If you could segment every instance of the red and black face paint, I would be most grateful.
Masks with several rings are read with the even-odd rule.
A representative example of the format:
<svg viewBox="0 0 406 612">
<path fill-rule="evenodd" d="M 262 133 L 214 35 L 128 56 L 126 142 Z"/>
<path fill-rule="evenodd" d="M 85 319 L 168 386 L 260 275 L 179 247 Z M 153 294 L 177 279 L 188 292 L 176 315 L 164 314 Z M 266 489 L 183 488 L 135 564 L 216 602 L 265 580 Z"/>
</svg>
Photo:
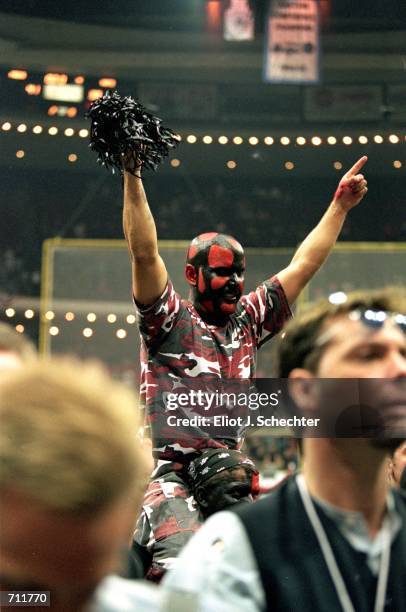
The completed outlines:
<svg viewBox="0 0 406 612">
<path fill-rule="evenodd" d="M 245 265 L 244 251 L 241 245 L 232 237 L 214 232 L 200 235 L 192 241 L 187 254 L 186 273 L 186 278 L 193 288 L 194 298 L 194 304 L 198 311 L 205 313 L 215 320 L 224 321 L 227 317 L 235 312 L 237 304 L 243 292 Z"/>
</svg>

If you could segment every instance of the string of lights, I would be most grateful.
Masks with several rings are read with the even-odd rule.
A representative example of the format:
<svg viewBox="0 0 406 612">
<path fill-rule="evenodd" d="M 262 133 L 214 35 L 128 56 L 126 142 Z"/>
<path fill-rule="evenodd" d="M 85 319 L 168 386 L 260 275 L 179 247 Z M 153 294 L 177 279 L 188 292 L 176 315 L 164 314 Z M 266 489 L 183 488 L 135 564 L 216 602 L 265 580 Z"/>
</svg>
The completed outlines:
<svg viewBox="0 0 406 612">
<path fill-rule="evenodd" d="M 95 329 L 85 324 L 87 323 L 95 324 L 97 322 L 101 325 L 113 325 L 118 322 L 119 316 L 112 312 L 102 315 L 90 312 L 85 315 L 81 313 L 76 315 L 73 311 L 67 311 L 58 315 L 55 311 L 49 310 L 41 317 L 43 321 L 50 324 L 48 330 L 49 336 L 57 336 L 68 328 L 63 325 L 75 321 L 79 324 L 77 330 L 84 338 L 89 339 L 93 337 L 96 331 Z M 18 321 L 14 326 L 17 332 L 22 333 L 26 332 L 25 325 L 20 321 L 25 319 L 29 321 L 41 316 L 39 311 L 37 312 L 31 307 L 20 313 L 13 307 L 9 306 L 4 309 L 4 313 L 8 320 L 17 319 Z M 113 327 L 113 332 L 116 338 L 123 341 L 128 335 L 128 330 L 121 326 L 117 328 Z M 130 326 L 136 324 L 136 318 L 134 314 L 127 314 L 124 318 L 125 323 Z"/>
<path fill-rule="evenodd" d="M 385 143 L 400 144 L 406 141 L 406 134 L 386 133 L 376 133 L 368 135 L 364 134 L 355 135 L 332 135 L 318 136 L 289 135 L 274 136 L 268 135 L 261 137 L 256 136 L 224 135 L 211 135 L 207 134 L 200 136 L 193 134 L 178 134 L 179 139 L 184 141 L 188 144 L 197 144 L 202 143 L 207 145 L 212 144 L 229 145 L 233 144 L 238 146 L 245 143 L 251 146 L 263 145 L 270 146 L 279 144 L 283 146 L 296 145 L 301 146 L 310 145 L 315 146 L 330 145 L 330 146 L 343 144 L 347 146 L 354 144 L 381 144 Z M 21 134 L 31 130 L 36 135 L 46 133 L 51 136 L 62 135 L 69 137 L 75 136 L 86 139 L 89 135 L 89 130 L 85 128 L 76 129 L 70 128 L 61 128 L 37 124 L 30 126 L 25 123 L 21 123 L 14 125 L 9 121 L 4 121 L 1 126 L 2 132 L 10 132 L 14 129 Z"/>
</svg>

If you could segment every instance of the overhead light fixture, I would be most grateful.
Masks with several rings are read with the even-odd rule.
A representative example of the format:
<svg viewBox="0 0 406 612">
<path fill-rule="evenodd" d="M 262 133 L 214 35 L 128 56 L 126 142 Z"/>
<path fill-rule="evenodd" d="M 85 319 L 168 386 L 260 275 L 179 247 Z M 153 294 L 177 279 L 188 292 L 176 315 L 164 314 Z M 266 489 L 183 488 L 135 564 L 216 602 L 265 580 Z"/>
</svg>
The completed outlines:
<svg viewBox="0 0 406 612">
<path fill-rule="evenodd" d="M 63 85 L 67 84 L 68 80 L 68 76 L 67 74 L 55 73 L 46 73 L 43 78 L 43 81 L 45 85 Z"/>
<path fill-rule="evenodd" d="M 27 71 L 18 69 L 12 69 L 7 73 L 8 78 L 15 80 L 24 80 L 26 79 L 28 75 Z"/>
<path fill-rule="evenodd" d="M 98 84 L 100 87 L 107 88 L 111 89 L 116 87 L 118 81 L 114 78 L 108 77 L 104 77 L 99 79 Z"/>
<path fill-rule="evenodd" d="M 399 136 L 396 135 L 396 134 L 393 134 L 389 135 L 389 142 L 393 143 L 391 144 L 395 144 L 399 143 Z"/>
<path fill-rule="evenodd" d="M 36 96 L 40 94 L 41 92 L 41 85 L 37 84 L 29 83 L 25 85 L 24 89 L 27 94 L 30 95 Z"/>
<path fill-rule="evenodd" d="M 92 88 L 93 89 L 89 89 L 87 95 L 87 100 L 91 102 L 92 102 L 102 97 L 104 92 L 103 91 L 102 89 Z"/>
</svg>

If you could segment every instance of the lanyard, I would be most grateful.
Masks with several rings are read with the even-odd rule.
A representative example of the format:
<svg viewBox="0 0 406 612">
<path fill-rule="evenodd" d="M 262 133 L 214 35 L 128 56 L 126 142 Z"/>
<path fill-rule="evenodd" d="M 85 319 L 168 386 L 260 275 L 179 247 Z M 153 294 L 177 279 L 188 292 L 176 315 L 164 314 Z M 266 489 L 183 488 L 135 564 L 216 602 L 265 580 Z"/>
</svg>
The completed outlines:
<svg viewBox="0 0 406 612">
<path fill-rule="evenodd" d="M 354 608 L 335 558 L 334 554 L 325 531 L 317 513 L 313 502 L 302 474 L 295 477 L 299 491 L 307 515 L 316 536 L 340 602 L 343 612 L 355 612 Z M 377 588 L 374 607 L 374 612 L 384 612 L 387 585 L 390 562 L 390 551 L 391 547 L 390 534 L 390 530 L 386 529 L 383 533 L 383 537 L 384 541 L 380 564 Z"/>
</svg>

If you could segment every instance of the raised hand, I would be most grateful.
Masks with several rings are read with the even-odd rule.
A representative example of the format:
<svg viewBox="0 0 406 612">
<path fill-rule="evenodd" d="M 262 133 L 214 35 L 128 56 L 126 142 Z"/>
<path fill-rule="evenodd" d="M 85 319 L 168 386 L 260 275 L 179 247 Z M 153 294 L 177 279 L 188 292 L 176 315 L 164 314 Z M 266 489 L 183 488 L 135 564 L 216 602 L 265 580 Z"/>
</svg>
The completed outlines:
<svg viewBox="0 0 406 612">
<path fill-rule="evenodd" d="M 132 174 L 138 178 L 141 178 L 141 173 L 142 163 L 139 158 L 136 154 L 134 150 L 130 150 L 125 153 L 121 153 L 121 158 L 123 169 L 131 174 Z"/>
<path fill-rule="evenodd" d="M 343 210 L 348 211 L 360 203 L 360 202 L 368 191 L 367 182 L 363 174 L 358 173 L 368 160 L 367 156 L 363 156 L 350 168 L 340 181 L 334 196 L 333 201 L 340 206 Z"/>
</svg>

